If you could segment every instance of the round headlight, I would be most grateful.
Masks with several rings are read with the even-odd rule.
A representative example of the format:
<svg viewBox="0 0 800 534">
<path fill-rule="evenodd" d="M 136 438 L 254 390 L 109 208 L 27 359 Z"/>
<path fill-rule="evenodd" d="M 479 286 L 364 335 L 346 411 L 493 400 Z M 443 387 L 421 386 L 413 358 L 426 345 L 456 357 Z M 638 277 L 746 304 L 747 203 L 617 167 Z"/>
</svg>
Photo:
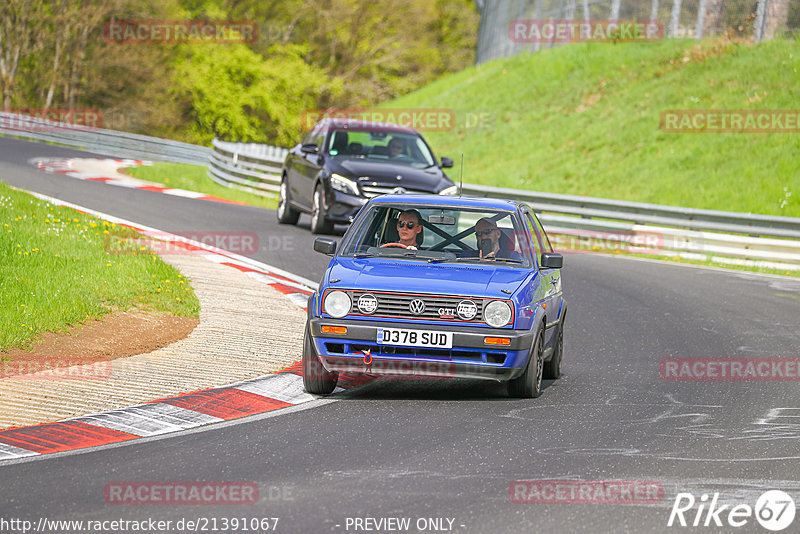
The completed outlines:
<svg viewBox="0 0 800 534">
<path fill-rule="evenodd" d="M 512 314 L 510 306 L 506 302 L 500 301 L 492 301 L 484 308 L 484 319 L 488 325 L 498 328 L 507 325 L 511 319 Z"/>
<path fill-rule="evenodd" d="M 347 294 L 341 291 L 332 291 L 326 295 L 323 305 L 324 312 L 335 318 L 340 318 L 345 316 L 349 313 L 351 306 L 351 299 Z"/>
</svg>

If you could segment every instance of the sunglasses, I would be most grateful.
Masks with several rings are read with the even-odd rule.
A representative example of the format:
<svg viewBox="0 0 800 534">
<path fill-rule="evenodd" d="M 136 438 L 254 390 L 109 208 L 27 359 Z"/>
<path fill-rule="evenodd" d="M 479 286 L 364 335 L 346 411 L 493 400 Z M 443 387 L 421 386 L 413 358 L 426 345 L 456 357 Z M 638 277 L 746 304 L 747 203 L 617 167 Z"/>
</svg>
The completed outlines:
<svg viewBox="0 0 800 534">
<path fill-rule="evenodd" d="M 497 229 L 486 229 L 488 230 L 478 231 L 475 232 L 478 237 L 484 236 L 488 236 L 489 235 Z"/>
<path fill-rule="evenodd" d="M 407 227 L 408 229 L 412 229 L 415 227 L 415 223 L 412 221 L 398 221 L 397 225 L 400 229 L 401 228 Z"/>
</svg>

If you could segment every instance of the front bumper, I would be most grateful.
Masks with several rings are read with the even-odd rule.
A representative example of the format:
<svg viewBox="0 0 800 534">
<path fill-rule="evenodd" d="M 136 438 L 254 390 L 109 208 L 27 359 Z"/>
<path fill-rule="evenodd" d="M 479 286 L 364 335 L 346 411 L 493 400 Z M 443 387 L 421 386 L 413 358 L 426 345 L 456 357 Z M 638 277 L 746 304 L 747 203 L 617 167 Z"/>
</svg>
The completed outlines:
<svg viewBox="0 0 800 534">
<path fill-rule="evenodd" d="M 333 222 L 345 224 L 349 224 L 354 218 L 363 205 L 367 203 L 368 199 L 363 197 L 351 195 L 331 188 L 326 195 L 326 203 L 327 219 Z"/>
<path fill-rule="evenodd" d="M 439 325 L 381 321 L 369 321 L 323 318 L 311 318 L 310 323 L 311 337 L 323 366 L 328 371 L 390 375 L 449 378 L 475 378 L 502 381 L 510 380 L 522 374 L 527 361 L 534 334 L 530 331 L 485 328 L 470 326 Z M 453 347 L 449 349 L 424 348 L 407 346 L 377 344 L 377 328 L 402 328 L 453 332 Z M 323 334 L 320 329 L 323 325 L 347 327 L 347 334 Z M 483 340 L 487 337 L 501 337 L 511 339 L 510 345 L 487 345 Z"/>
</svg>

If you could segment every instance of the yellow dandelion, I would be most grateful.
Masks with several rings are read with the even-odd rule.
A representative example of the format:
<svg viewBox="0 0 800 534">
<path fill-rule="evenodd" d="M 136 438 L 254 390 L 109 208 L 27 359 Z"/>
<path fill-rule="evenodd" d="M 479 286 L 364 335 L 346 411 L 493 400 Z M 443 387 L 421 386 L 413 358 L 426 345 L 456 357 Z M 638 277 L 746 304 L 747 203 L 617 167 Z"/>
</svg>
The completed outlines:
<svg viewBox="0 0 800 534">
<path fill-rule="evenodd" d="M 21 251 L 16 252 L 19 254 L 17 255 L 21 255 L 22 254 Z"/>
<path fill-rule="evenodd" d="M 111 266 L 112 264 L 113 263 L 109 262 L 108 261 L 107 266 Z"/>
<path fill-rule="evenodd" d="M 104 230 L 103 234 L 104 233 L 105 234 L 109 234 L 109 231 L 108 230 Z"/>
<path fill-rule="evenodd" d="M 55 254 L 55 257 L 60 257 L 60 255 L 59 254 Z"/>
</svg>

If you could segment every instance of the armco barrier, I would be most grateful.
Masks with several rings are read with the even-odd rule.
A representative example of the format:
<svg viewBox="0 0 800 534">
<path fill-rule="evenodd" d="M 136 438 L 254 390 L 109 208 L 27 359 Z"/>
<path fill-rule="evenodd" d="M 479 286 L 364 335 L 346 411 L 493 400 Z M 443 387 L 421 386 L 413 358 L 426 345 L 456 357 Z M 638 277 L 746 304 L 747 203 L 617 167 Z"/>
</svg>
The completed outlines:
<svg viewBox="0 0 800 534">
<path fill-rule="evenodd" d="M 203 165 L 208 160 L 211 149 L 207 147 L 142 135 L 99 128 L 94 128 L 53 121 L 6 112 L 0 112 L 0 134 L 21 137 L 41 141 L 52 142 L 112 156 L 116 158 L 149 159 Z"/>
<path fill-rule="evenodd" d="M 677 207 L 502 188 L 464 183 L 463 195 L 520 199 L 529 203 L 538 214 L 557 248 L 614 252 L 608 243 L 620 242 L 625 245 L 618 248 L 645 254 L 671 256 L 725 263 L 800 271 L 800 218 L 758 215 Z M 198 164 L 207 162 L 209 178 L 221 184 L 246 190 L 267 197 L 275 197 L 279 191 L 281 167 L 288 149 L 257 144 L 230 143 L 214 139 L 212 148 L 112 130 L 83 128 L 56 122 L 47 122 L 44 127 L 41 119 L 0 112 L 0 133 L 74 146 L 123 158 L 152 159 Z"/>
<path fill-rule="evenodd" d="M 687 208 L 501 188 L 464 183 L 462 193 L 470 196 L 520 199 L 529 203 L 538 214 L 556 248 L 565 250 L 614 252 L 623 250 L 646 254 L 700 260 L 711 260 L 722 263 L 792 270 L 800 270 L 800 219 Z M 209 176 L 217 182 L 272 197 L 279 191 L 281 167 L 287 153 L 286 149 L 260 145 L 230 143 L 214 140 L 214 148 L 209 159 Z"/>
</svg>

